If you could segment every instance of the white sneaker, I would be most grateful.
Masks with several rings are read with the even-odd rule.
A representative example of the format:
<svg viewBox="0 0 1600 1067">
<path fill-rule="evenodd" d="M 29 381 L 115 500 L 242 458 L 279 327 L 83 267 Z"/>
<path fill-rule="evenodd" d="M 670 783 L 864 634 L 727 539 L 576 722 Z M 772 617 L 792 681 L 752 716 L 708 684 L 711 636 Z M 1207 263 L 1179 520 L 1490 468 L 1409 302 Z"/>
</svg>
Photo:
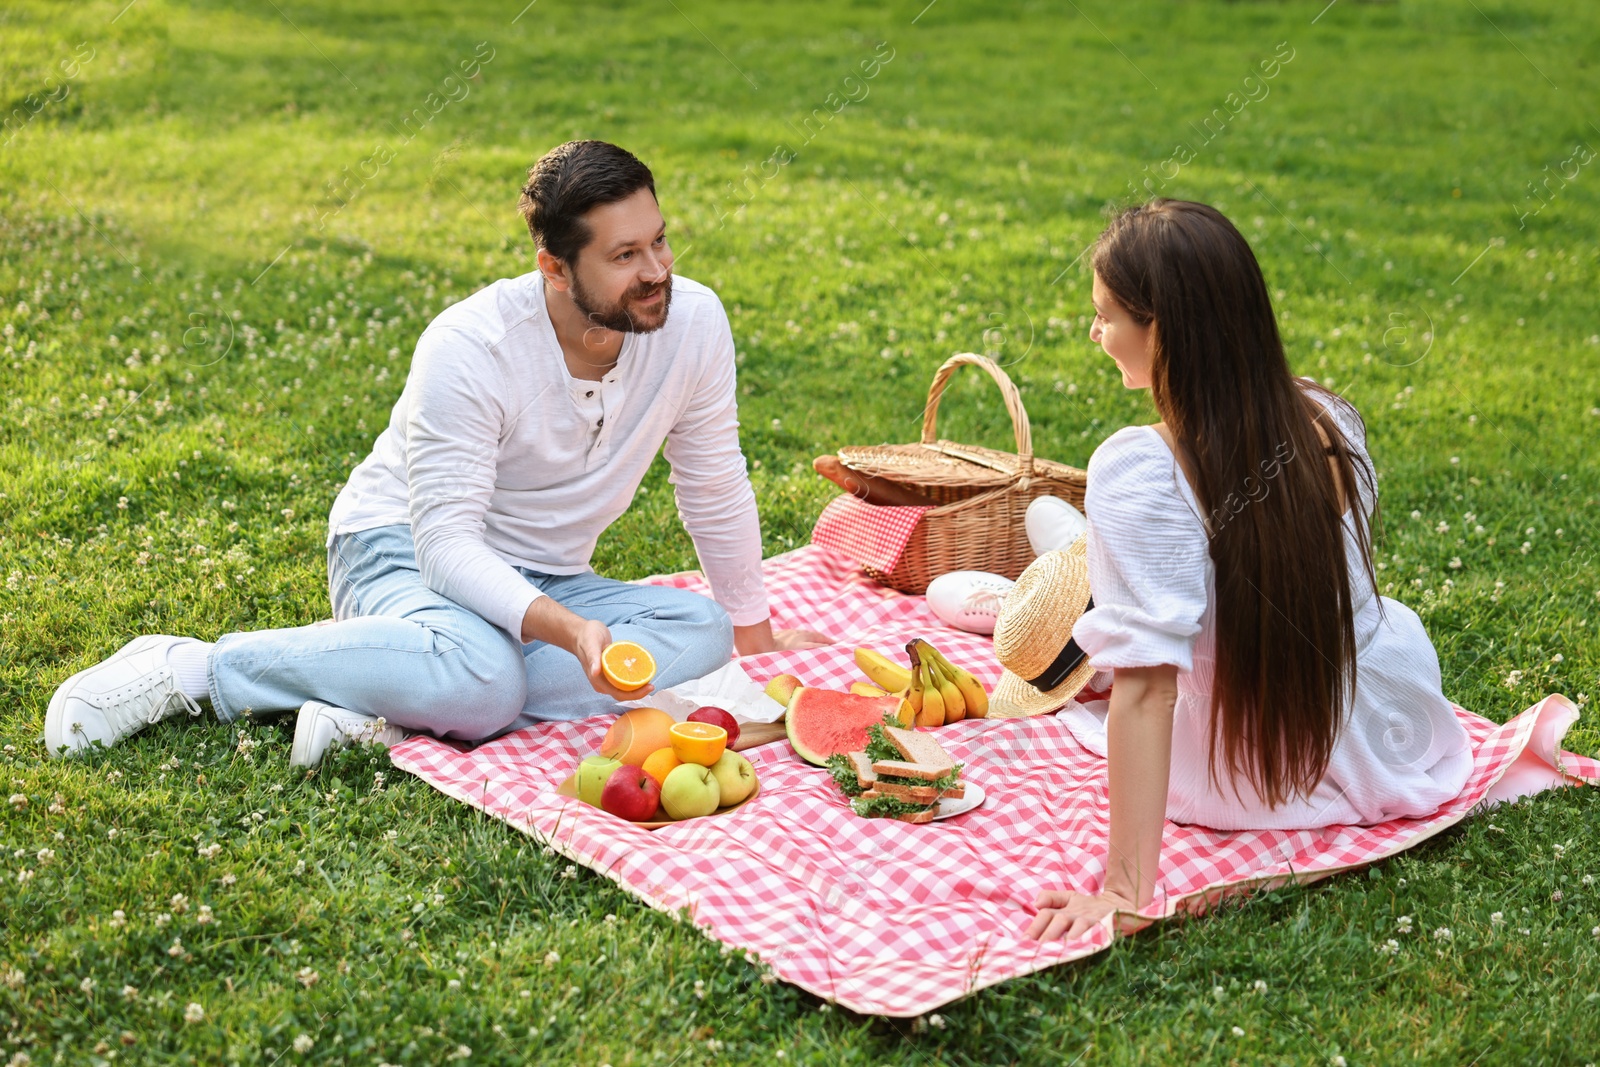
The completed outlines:
<svg viewBox="0 0 1600 1067">
<path fill-rule="evenodd" d="M 1015 582 L 996 574 L 978 571 L 958 571 L 941 575 L 930 583 L 926 591 L 927 602 L 934 614 L 947 624 L 969 632 L 986 635 L 993 634 L 1001 604 Z"/>
<path fill-rule="evenodd" d="M 1051 551 L 1065 550 L 1087 532 L 1087 518 L 1075 507 L 1063 499 L 1052 496 L 1041 496 L 1030 503 L 1025 515 L 1025 528 L 1030 545 L 1037 557 Z"/>
<path fill-rule="evenodd" d="M 103 662 L 75 674 L 60 685 L 49 703 L 45 719 L 44 740 L 48 754 L 53 757 L 72 755 L 98 744 L 106 748 L 151 724 L 185 710 L 193 717 L 202 713 L 199 704 L 181 691 L 166 657 L 168 649 L 185 638 L 151 634 L 133 640 Z"/>
<path fill-rule="evenodd" d="M 312 767 L 319 762 L 329 749 L 351 744 L 381 743 L 386 746 L 393 746 L 411 736 L 411 732 L 399 727 L 388 725 L 383 717 L 374 717 L 312 700 L 302 705 L 298 715 L 290 759 L 291 766 Z"/>
</svg>

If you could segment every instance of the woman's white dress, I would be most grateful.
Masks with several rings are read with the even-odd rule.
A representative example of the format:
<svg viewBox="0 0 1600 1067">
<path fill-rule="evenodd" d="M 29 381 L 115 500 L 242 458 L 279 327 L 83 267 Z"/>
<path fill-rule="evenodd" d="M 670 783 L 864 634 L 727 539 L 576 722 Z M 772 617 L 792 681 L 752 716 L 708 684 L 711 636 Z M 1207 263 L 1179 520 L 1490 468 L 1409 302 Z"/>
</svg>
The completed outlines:
<svg viewBox="0 0 1600 1067">
<path fill-rule="evenodd" d="M 1135 426 L 1117 431 L 1096 450 L 1087 469 L 1087 556 L 1094 607 L 1078 620 L 1072 634 L 1098 670 L 1171 664 L 1179 667 L 1166 816 L 1173 821 L 1222 829 L 1304 829 L 1343 824 L 1369 824 L 1431 813 L 1462 790 L 1474 763 L 1467 734 L 1443 693 L 1437 654 L 1416 613 L 1395 600 L 1375 595 L 1364 575 L 1351 512 L 1344 515 L 1346 549 L 1352 580 L 1357 656 L 1356 686 L 1325 774 L 1312 796 L 1270 810 L 1244 777 L 1238 781 L 1236 798 L 1219 755 L 1220 792 L 1208 779 L 1209 701 L 1214 669 L 1213 567 L 1198 503 L 1171 450 L 1153 426 Z M 1106 703 L 1070 704 L 1060 713 L 1081 743 L 1104 756 Z M 1330 410 L 1370 471 L 1371 463 L 1360 422 L 1335 403 Z M 1358 477 L 1360 504 L 1369 518 L 1376 501 Z M 1267 480 L 1265 492 L 1279 491 Z"/>
</svg>

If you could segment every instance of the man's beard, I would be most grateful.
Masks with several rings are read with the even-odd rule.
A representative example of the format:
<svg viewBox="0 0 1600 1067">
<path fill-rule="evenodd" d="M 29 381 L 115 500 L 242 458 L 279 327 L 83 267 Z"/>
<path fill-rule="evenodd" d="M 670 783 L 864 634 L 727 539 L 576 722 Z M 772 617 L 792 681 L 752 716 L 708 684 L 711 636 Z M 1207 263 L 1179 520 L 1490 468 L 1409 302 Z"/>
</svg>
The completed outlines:
<svg viewBox="0 0 1600 1067">
<path fill-rule="evenodd" d="M 602 305 L 584 289 L 575 270 L 571 280 L 571 297 L 575 306 L 592 326 L 618 332 L 643 334 L 657 331 L 665 325 L 672 295 L 672 277 L 670 273 L 660 282 L 629 288 L 615 304 Z M 660 304 L 646 308 L 636 307 L 638 301 L 653 295 L 659 290 L 662 294 Z"/>
</svg>

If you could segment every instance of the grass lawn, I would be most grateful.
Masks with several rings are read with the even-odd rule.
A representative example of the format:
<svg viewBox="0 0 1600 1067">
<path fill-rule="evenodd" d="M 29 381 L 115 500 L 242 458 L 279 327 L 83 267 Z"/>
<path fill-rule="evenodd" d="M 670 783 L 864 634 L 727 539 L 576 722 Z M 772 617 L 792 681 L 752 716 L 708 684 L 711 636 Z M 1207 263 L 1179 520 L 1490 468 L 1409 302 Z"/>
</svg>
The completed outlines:
<svg viewBox="0 0 1600 1067">
<path fill-rule="evenodd" d="M 654 167 L 682 272 L 720 291 L 740 345 L 743 425 L 770 554 L 801 545 L 832 488 L 810 473 L 810 457 L 840 444 L 915 439 L 927 379 L 953 350 L 996 353 L 1025 391 L 1039 454 L 1081 465 L 1114 428 L 1155 417 L 1087 340 L 1089 278 L 1078 259 L 1109 203 L 1154 192 L 1214 202 L 1236 220 L 1262 260 L 1296 370 L 1332 382 L 1365 412 L 1382 481 L 1381 581 L 1429 626 L 1451 698 L 1500 722 L 1553 690 L 1589 704 L 1567 747 L 1600 753 L 1592 694 L 1600 693 L 1600 570 L 1595 557 L 1600 435 L 1600 8 L 1550 2 L 1054 4 L 1013 0 L 923 0 L 887 5 L 445 3 L 19 2 L 0 10 L 0 317 L 6 385 L 0 413 L 0 737 L 10 800 L 0 813 L 0 1063 L 727 1063 L 1581 1063 L 1600 1058 L 1600 804 L 1580 790 L 1546 795 L 1476 818 L 1379 867 L 1231 905 L 1208 919 L 1161 925 L 1090 960 L 1001 985 L 920 1021 L 887 1022 L 830 1009 L 506 828 L 442 797 L 370 752 L 345 752 L 306 777 L 287 766 L 291 727 L 171 723 L 84 761 L 45 762 L 37 737 L 54 686 L 142 632 L 199 634 L 301 624 L 327 616 L 323 543 L 328 506 L 387 418 L 419 331 L 448 302 L 534 263 L 515 192 L 536 155 L 575 135 L 627 144 Z M 627 516 L 603 538 L 596 568 L 623 579 L 695 565 L 658 462 Z M 1010 438 L 998 395 L 974 374 L 944 404 L 947 436 L 1003 446 Z"/>
</svg>

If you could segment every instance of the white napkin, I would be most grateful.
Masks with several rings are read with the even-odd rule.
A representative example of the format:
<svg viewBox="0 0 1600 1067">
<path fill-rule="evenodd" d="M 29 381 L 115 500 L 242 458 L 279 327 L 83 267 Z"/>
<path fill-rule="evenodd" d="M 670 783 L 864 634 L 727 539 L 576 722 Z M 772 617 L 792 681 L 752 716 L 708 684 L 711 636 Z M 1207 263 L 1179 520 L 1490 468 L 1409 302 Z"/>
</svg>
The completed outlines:
<svg viewBox="0 0 1600 1067">
<path fill-rule="evenodd" d="M 657 689 L 643 699 L 623 702 L 626 707 L 653 707 L 661 709 L 680 722 L 700 707 L 711 706 L 724 708 L 740 723 L 768 723 L 780 721 L 785 713 L 785 706 L 766 695 L 762 687 L 751 680 L 737 663 L 731 662 L 712 673 L 667 689 Z"/>
</svg>

